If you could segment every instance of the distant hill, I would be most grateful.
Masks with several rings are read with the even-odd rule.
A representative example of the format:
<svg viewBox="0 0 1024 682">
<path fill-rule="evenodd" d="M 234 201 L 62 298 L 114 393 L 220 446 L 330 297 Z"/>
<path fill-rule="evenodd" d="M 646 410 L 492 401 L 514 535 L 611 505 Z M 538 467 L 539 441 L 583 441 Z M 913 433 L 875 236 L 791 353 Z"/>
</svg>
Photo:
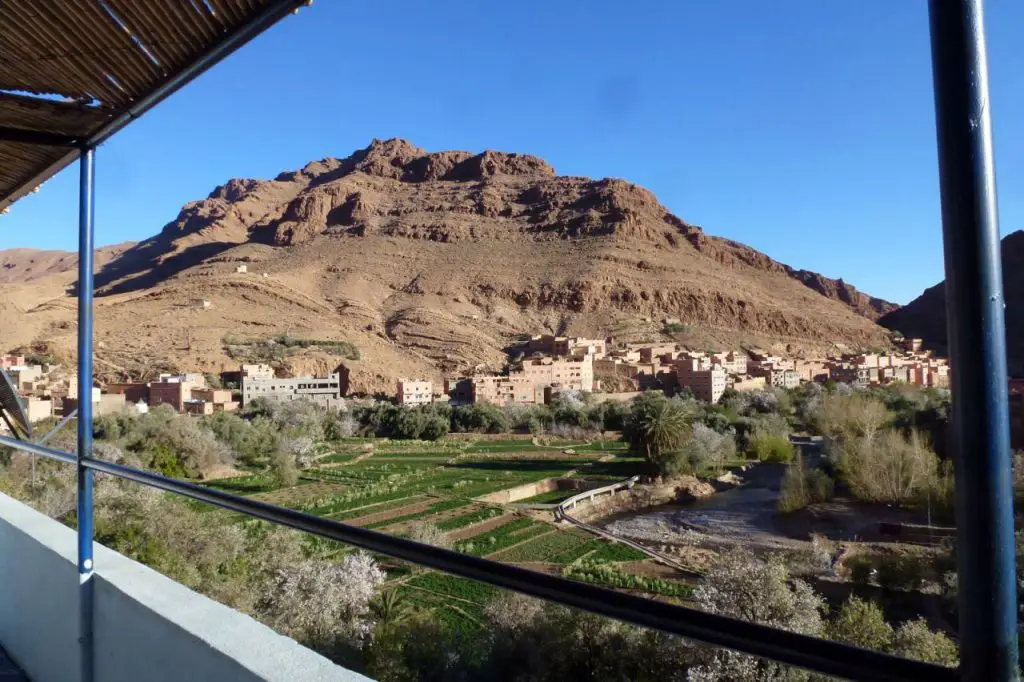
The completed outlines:
<svg viewBox="0 0 1024 682">
<path fill-rule="evenodd" d="M 78 260 L 77 252 L 54 250 L 24 249 L 0 250 L 0 284 L 15 283 L 24 283 L 50 275 L 76 271 Z M 94 259 L 97 266 L 103 266 L 135 245 L 135 241 L 96 249 Z"/>
<path fill-rule="evenodd" d="M 1024 376 L 1024 231 L 1016 231 L 1003 238 L 1001 246 L 1008 356 L 1012 376 Z M 933 345 L 944 349 L 947 343 L 945 283 L 942 282 L 928 289 L 920 296 L 909 304 L 882 317 L 878 322 L 891 329 L 897 330 L 909 337 L 919 337 Z"/>
<path fill-rule="evenodd" d="M 623 180 L 558 176 L 549 164 L 533 156 L 489 151 L 428 153 L 400 139 L 375 142 L 345 159 L 326 158 L 270 180 L 234 179 L 215 189 L 207 198 L 189 203 L 157 235 L 114 254 L 97 273 L 96 323 L 100 372 L 133 373 L 158 365 L 211 371 L 234 364 L 243 350 L 267 351 L 252 343 L 284 333 L 297 338 L 348 340 L 360 349 L 360 361 L 350 361 L 354 390 L 391 390 L 397 376 L 435 377 L 477 367 L 500 368 L 506 359 L 503 349 L 523 334 L 545 331 L 608 335 L 633 340 L 661 338 L 662 317 L 680 318 L 685 326 L 676 339 L 697 347 L 733 347 L 742 344 L 821 353 L 835 345 L 884 346 L 888 333 L 872 319 L 894 307 L 841 281 L 786 266 L 742 244 L 711 236 L 667 211 L 649 191 Z M 7 302 L 0 348 L 43 342 L 69 358 L 74 352 L 73 266 L 67 256 L 34 255 L 0 256 L 15 264 L 0 283 L 0 293 Z M 341 360 L 323 347 L 286 352 L 282 369 L 296 373 L 330 370 Z"/>
</svg>

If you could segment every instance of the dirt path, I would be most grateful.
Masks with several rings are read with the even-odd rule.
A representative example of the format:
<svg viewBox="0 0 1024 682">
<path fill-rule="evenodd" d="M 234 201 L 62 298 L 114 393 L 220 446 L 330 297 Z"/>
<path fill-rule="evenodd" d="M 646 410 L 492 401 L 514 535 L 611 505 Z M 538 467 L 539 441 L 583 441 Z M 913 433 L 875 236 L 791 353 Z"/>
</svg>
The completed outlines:
<svg viewBox="0 0 1024 682">
<path fill-rule="evenodd" d="M 352 459 L 344 462 L 339 462 L 320 464 L 317 467 L 327 469 L 344 467 L 353 465 L 367 459 L 375 454 L 373 451 L 370 451 L 359 455 Z"/>
</svg>

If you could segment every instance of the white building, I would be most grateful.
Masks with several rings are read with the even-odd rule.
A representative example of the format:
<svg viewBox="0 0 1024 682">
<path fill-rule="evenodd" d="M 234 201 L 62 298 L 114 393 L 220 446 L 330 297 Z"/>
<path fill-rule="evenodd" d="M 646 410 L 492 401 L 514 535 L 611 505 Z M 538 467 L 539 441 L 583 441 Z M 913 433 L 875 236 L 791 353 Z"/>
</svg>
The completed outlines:
<svg viewBox="0 0 1024 682">
<path fill-rule="evenodd" d="M 342 406 L 339 374 L 335 373 L 324 377 L 308 377 L 286 378 L 243 376 L 242 381 L 243 404 L 248 404 L 251 400 L 261 397 L 274 402 L 287 402 L 297 400 L 307 400 L 328 407 L 338 407 Z"/>
</svg>

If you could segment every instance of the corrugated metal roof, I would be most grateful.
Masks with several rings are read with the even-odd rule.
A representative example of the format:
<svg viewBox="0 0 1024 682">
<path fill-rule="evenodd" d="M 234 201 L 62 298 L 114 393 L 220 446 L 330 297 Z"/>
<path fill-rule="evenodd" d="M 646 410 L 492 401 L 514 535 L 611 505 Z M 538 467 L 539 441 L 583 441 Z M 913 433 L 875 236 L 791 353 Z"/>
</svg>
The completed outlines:
<svg viewBox="0 0 1024 682">
<path fill-rule="evenodd" d="M 312 0 L 0 0 L 0 209 L 5 208 L 78 157 L 77 145 L 98 143 L 288 13 Z"/>
</svg>

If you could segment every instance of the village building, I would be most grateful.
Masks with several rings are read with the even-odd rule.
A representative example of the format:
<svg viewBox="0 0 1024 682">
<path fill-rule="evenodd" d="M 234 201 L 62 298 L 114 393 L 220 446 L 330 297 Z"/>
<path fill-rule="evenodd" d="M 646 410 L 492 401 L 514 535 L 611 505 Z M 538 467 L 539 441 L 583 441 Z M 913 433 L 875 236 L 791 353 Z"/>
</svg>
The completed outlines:
<svg viewBox="0 0 1024 682">
<path fill-rule="evenodd" d="M 397 402 L 402 405 L 416 405 L 429 404 L 433 402 L 433 383 L 427 380 L 411 379 L 402 378 L 397 381 Z"/>
<path fill-rule="evenodd" d="M 167 405 L 176 411 L 180 412 L 184 411 L 185 403 L 192 400 L 192 390 L 193 386 L 190 382 L 176 381 L 163 381 L 151 383 L 149 387 L 149 398 L 148 403 L 152 408 L 161 405 Z"/>
<path fill-rule="evenodd" d="M 677 360 L 675 364 L 677 384 L 681 388 L 688 389 L 696 398 L 712 403 L 717 403 L 727 387 L 727 373 L 719 367 L 712 366 L 709 358 L 682 358 Z"/>
<path fill-rule="evenodd" d="M 214 408 L 213 404 L 201 400 L 191 399 L 184 402 L 184 412 L 187 414 L 198 416 L 212 415 L 214 412 Z"/>
<path fill-rule="evenodd" d="M 202 388 L 192 388 L 190 402 L 201 402 L 210 406 L 211 412 L 219 412 L 223 411 L 230 412 L 237 411 L 239 407 L 239 402 L 235 401 L 231 390 L 224 389 Z"/>
<path fill-rule="evenodd" d="M 730 387 L 737 392 L 746 392 L 759 390 L 763 390 L 766 385 L 765 378 L 746 375 L 734 378 Z"/>
<path fill-rule="evenodd" d="M 524 377 L 535 385 L 548 386 L 554 386 L 565 389 L 592 392 L 594 387 L 594 366 L 593 359 L 589 357 L 580 360 L 570 359 L 545 358 L 529 358 L 524 360 L 519 369 L 510 372 L 510 377 Z"/>
<path fill-rule="evenodd" d="M 830 376 L 827 362 L 820 360 L 798 360 L 794 362 L 794 370 L 802 382 L 816 382 L 823 383 L 829 380 Z"/>
<path fill-rule="evenodd" d="M 271 378 L 263 377 L 242 377 L 242 392 L 243 404 L 249 404 L 254 398 L 263 398 L 275 402 L 287 402 L 297 400 L 307 400 L 330 408 L 339 407 L 343 404 L 341 398 L 340 377 L 336 372 L 324 377 Z"/>
<path fill-rule="evenodd" d="M 728 373 L 736 375 L 746 375 L 748 370 L 748 359 L 746 355 L 741 352 L 733 351 L 712 354 L 710 357 L 712 364 L 716 365 Z"/>
<path fill-rule="evenodd" d="M 637 350 L 639 354 L 639 362 L 646 363 L 659 363 L 667 356 L 668 361 L 674 360 L 675 356 L 678 352 L 678 346 L 675 344 L 656 344 L 642 347 Z"/>
<path fill-rule="evenodd" d="M 53 400 L 46 398 L 42 398 L 30 396 L 25 399 L 24 404 L 27 419 L 31 423 L 38 422 L 53 416 L 54 410 Z"/>
<path fill-rule="evenodd" d="M 22 366 L 25 364 L 25 358 L 21 355 L 4 354 L 0 356 L 0 368 L 6 370 L 13 367 Z"/>
<path fill-rule="evenodd" d="M 116 414 L 125 411 L 126 405 L 125 396 L 122 394 L 117 394 L 101 393 L 99 388 L 92 388 L 92 408 L 94 416 L 101 416 L 111 414 Z M 64 397 L 62 400 L 62 414 L 66 416 L 78 408 L 78 401 L 77 397 Z"/>
<path fill-rule="evenodd" d="M 591 339 L 579 337 L 568 337 L 542 334 L 531 337 L 526 345 L 526 353 L 531 354 L 541 354 L 559 357 L 575 357 L 580 358 L 590 354 L 596 357 L 603 356 L 607 349 L 607 343 L 605 339 Z"/>
<path fill-rule="evenodd" d="M 105 388 L 106 392 L 114 394 L 121 394 L 125 395 L 126 402 L 137 403 L 141 400 L 149 404 L 150 396 L 149 383 L 134 382 L 132 383 L 117 383 L 107 384 Z"/>
<path fill-rule="evenodd" d="M 8 374 L 16 390 L 23 392 L 34 390 L 35 383 L 39 381 L 43 376 L 43 367 L 36 365 L 27 366 L 25 365 L 14 365 L 8 370 Z"/>
<path fill-rule="evenodd" d="M 919 338 L 903 338 L 899 344 L 902 349 L 910 353 L 917 353 L 921 351 L 923 340 Z"/>
</svg>

